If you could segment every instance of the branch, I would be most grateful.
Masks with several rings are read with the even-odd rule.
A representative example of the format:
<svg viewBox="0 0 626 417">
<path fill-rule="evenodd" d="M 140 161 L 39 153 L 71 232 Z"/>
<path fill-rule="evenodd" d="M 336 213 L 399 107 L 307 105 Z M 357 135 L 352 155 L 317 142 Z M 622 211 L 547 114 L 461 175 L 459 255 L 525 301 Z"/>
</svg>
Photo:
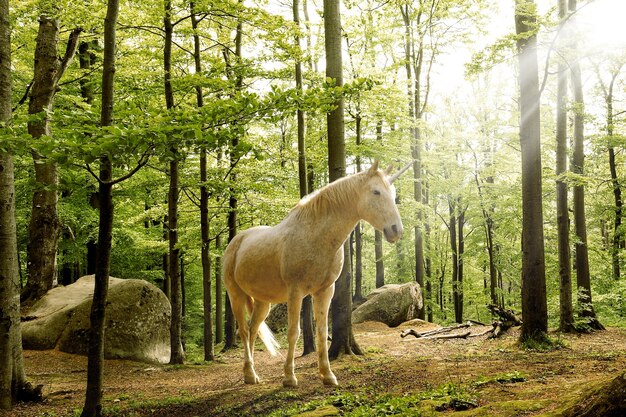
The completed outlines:
<svg viewBox="0 0 626 417">
<path fill-rule="evenodd" d="M 141 157 L 137 164 L 130 172 L 123 176 L 109 182 L 110 185 L 114 185 L 122 182 L 131 177 L 140 169 L 148 163 L 150 156 L 149 152 L 152 148 L 149 146 Z"/>
<path fill-rule="evenodd" d="M 78 47 L 79 39 L 80 35 L 84 29 L 80 28 L 76 28 L 71 31 L 69 37 L 68 42 L 66 46 L 66 50 L 61 62 L 60 68 L 56 76 L 55 84 L 58 82 L 64 73 L 67 67 L 73 58 L 75 54 Z"/>
</svg>

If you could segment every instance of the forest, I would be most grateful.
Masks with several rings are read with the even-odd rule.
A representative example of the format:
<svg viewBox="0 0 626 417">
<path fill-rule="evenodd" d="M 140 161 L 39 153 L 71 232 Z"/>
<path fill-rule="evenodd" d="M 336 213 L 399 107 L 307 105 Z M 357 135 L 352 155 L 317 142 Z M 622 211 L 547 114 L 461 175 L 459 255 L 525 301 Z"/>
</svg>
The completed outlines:
<svg viewBox="0 0 626 417">
<path fill-rule="evenodd" d="M 620 19 L 626 8 L 619 0 L 323 0 L 168 0 L 144 2 L 44 0 L 0 0 L 0 415 L 42 392 L 28 366 L 46 359 L 23 349 L 19 317 L 53 288 L 70 285 L 85 275 L 95 275 L 87 358 L 83 359 L 74 415 L 149 415 L 145 409 L 115 411 L 105 388 L 114 367 L 103 358 L 109 277 L 144 280 L 160 288 L 171 304 L 170 366 L 184 378 L 196 363 L 210 376 L 213 367 L 232 362 L 240 375 L 241 353 L 234 317 L 222 278 L 222 254 L 235 235 L 255 226 L 280 224 L 301 198 L 342 177 L 379 166 L 409 169 L 394 182 L 397 206 L 404 226 L 403 238 L 392 245 L 366 221 L 359 222 L 345 242 L 344 263 L 330 309 L 331 332 L 330 355 L 344 380 L 354 371 L 382 366 L 391 377 L 405 368 L 382 359 L 394 343 L 377 344 L 345 314 L 383 284 L 418 283 L 424 303 L 418 315 L 424 326 L 448 326 L 469 321 L 492 323 L 494 308 L 512 311 L 523 319 L 501 352 L 532 350 L 529 361 L 538 367 L 540 352 L 570 349 L 588 339 L 598 350 L 597 356 L 626 364 L 626 229 L 622 194 L 626 181 L 626 32 Z M 255 395 L 266 395 L 264 408 L 198 409 L 188 415 L 269 415 L 277 401 L 299 402 L 299 398 L 247 388 L 241 395 L 254 404 Z M 371 406 L 348 385 L 331 403 L 344 415 Z M 314 352 L 310 296 L 303 301 L 301 348 Z M 64 415 L 65 410 L 46 411 L 45 402 L 18 415 Z M 463 356 L 462 342 L 440 342 L 443 350 Z M 343 358 L 346 353 L 372 357 L 366 364 Z M 323 395 L 306 385 L 306 402 Z M 257 353 L 260 368 L 268 372 L 264 352 Z M 187 415 L 179 410 L 155 415 Z M 387 409 L 376 415 L 397 414 Z"/>
</svg>

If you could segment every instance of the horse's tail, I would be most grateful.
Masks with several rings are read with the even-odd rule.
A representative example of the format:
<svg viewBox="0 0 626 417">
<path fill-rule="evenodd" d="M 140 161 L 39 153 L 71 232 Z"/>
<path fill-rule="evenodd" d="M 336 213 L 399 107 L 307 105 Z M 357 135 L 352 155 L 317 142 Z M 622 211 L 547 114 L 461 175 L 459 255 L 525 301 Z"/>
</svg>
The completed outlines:
<svg viewBox="0 0 626 417">
<path fill-rule="evenodd" d="M 262 341 L 266 347 L 267 351 L 273 356 L 278 356 L 278 350 L 280 346 L 269 327 L 264 320 L 261 324 L 259 331 L 259 336 Z"/>
</svg>

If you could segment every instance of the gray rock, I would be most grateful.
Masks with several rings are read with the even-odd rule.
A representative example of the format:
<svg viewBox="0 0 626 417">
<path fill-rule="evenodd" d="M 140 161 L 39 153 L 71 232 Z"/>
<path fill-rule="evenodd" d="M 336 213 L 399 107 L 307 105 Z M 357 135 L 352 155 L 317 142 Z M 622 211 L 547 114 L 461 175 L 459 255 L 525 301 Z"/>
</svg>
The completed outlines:
<svg viewBox="0 0 626 417">
<path fill-rule="evenodd" d="M 352 316 L 352 323 L 358 323 L 369 321 L 375 321 L 384 323 L 391 327 L 395 327 L 406 321 L 417 318 L 418 314 L 423 307 L 423 300 L 420 285 L 414 282 L 403 284 L 389 284 L 375 290 L 367 296 L 367 300 L 353 311 Z"/>
<path fill-rule="evenodd" d="M 288 325 L 288 318 L 287 303 L 281 303 L 279 304 L 272 305 L 271 309 L 265 321 L 269 328 L 275 333 L 281 332 L 287 329 Z"/>
<path fill-rule="evenodd" d="M 105 357 L 129 359 L 152 363 L 165 363 L 169 361 L 170 351 L 170 328 L 171 309 L 169 301 L 162 291 L 150 283 L 142 280 L 110 278 L 105 325 Z M 94 275 L 83 277 L 73 284 L 52 289 L 26 312 L 22 325 L 23 345 L 25 349 L 51 349 L 55 348 L 68 353 L 87 354 L 89 344 L 88 339 L 90 323 L 89 317 L 91 308 L 94 284 Z"/>
</svg>

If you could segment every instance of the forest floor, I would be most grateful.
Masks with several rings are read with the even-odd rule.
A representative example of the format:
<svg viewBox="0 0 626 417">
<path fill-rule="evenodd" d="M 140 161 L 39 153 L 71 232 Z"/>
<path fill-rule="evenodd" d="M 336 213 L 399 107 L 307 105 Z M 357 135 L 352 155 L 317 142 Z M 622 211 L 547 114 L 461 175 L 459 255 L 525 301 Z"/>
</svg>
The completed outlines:
<svg viewBox="0 0 626 417">
<path fill-rule="evenodd" d="M 282 384 L 282 357 L 270 357 L 264 350 L 256 353 L 256 369 L 263 382 L 252 386 L 243 384 L 240 348 L 221 355 L 216 362 L 175 366 L 146 364 L 122 360 L 106 360 L 104 373 L 104 416 L 257 416 L 391 415 L 520 416 L 553 415 L 592 385 L 610 379 L 626 368 L 626 329 L 615 328 L 584 335 L 551 335 L 560 348 L 544 351 L 523 349 L 518 343 L 519 329 L 513 329 L 498 339 L 489 340 L 484 336 L 465 339 L 425 340 L 410 336 L 400 338 L 401 329 L 412 328 L 419 332 L 434 329 L 434 325 L 421 322 L 407 323 L 395 329 L 371 322 L 355 325 L 355 339 L 367 354 L 363 356 L 345 356 L 331 363 L 341 385 L 334 388 L 323 386 L 318 376 L 315 354 L 296 358 L 296 372 L 300 385 L 297 389 L 283 389 Z M 77 416 L 83 403 L 86 380 L 86 358 L 54 351 L 25 351 L 25 364 L 29 378 L 35 383 L 44 385 L 45 401 L 40 404 L 19 404 L 9 413 L 0 412 L 0 416 Z M 472 408 L 467 411 L 453 411 L 451 405 L 461 409 L 465 405 Z M 471 327 L 474 334 L 484 331 L 487 327 Z"/>
</svg>

